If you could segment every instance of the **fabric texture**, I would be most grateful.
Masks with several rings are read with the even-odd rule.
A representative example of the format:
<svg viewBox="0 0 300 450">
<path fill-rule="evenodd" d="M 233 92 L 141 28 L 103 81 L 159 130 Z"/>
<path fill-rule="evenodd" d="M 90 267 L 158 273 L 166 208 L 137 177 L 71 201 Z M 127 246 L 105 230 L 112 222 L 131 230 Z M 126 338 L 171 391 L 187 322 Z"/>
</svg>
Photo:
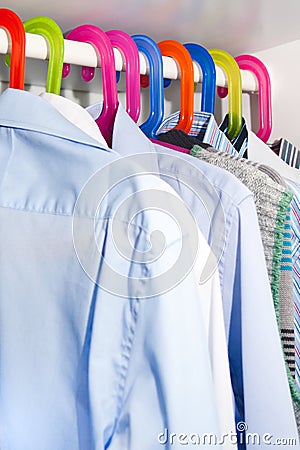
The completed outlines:
<svg viewBox="0 0 300 450">
<path fill-rule="evenodd" d="M 300 151 L 297 147 L 292 144 L 287 140 L 283 138 L 280 139 L 275 141 L 274 142 L 274 143 L 270 145 L 270 148 L 284 161 L 289 165 L 292 167 L 299 169 L 300 167 Z"/>
<path fill-rule="evenodd" d="M 294 408 L 298 431 L 300 437 L 300 412 L 298 391 L 295 382 L 295 358 L 296 348 L 295 344 L 294 321 L 293 285 L 293 271 L 292 252 L 291 248 L 292 244 L 291 240 L 292 236 L 291 228 L 290 207 L 289 209 L 284 227 L 283 248 L 283 253 L 281 263 L 279 302 L 280 328 L 282 342 L 285 355 L 285 359 L 289 369 L 288 375 L 292 394 L 294 401 Z"/>
<path fill-rule="evenodd" d="M 217 299 L 218 288 L 212 278 L 200 284 L 195 271 L 191 270 L 174 286 L 166 285 L 161 278 L 174 265 L 174 255 L 180 255 L 182 244 L 188 251 L 181 264 L 190 263 L 189 256 L 194 249 L 184 222 L 180 232 L 169 216 L 147 207 L 144 198 L 135 194 L 150 190 L 157 200 L 166 196 L 168 207 L 180 208 L 182 214 L 189 213 L 177 194 L 160 179 L 144 172 L 133 160 L 125 162 L 115 151 L 105 148 L 66 119 L 46 101 L 25 91 L 7 89 L 0 97 L 0 194 L 1 260 L 0 283 L 0 448 L 15 450 L 83 450 L 100 449 L 121 450 L 162 449 L 157 437 L 165 429 L 204 433 L 208 430 L 218 435 L 220 431 L 205 321 L 201 305 Z M 201 254 L 209 256 L 210 250 L 203 236 L 196 232 Z M 160 229 L 165 237 L 162 256 L 158 258 L 156 252 L 162 248 L 161 236 L 152 232 Z M 206 263 L 202 258 L 194 260 L 198 269 Z"/>
<path fill-rule="evenodd" d="M 219 128 L 214 118 L 213 114 L 204 112 L 194 112 L 194 116 L 192 126 L 188 134 L 199 139 L 198 145 L 202 142 L 211 145 L 219 150 L 229 154 L 233 154 L 237 155 L 238 153 L 227 137 Z M 164 133 L 174 128 L 178 124 L 179 118 L 179 112 L 175 112 L 169 116 L 165 119 L 163 121 L 157 132 L 158 137 L 162 133 Z"/>
<path fill-rule="evenodd" d="M 231 142 L 234 147 L 237 151 L 240 157 L 248 158 L 247 157 L 248 135 L 248 133 L 246 123 L 244 118 L 242 118 L 242 125 L 241 129 L 238 134 L 235 138 L 231 140 Z M 227 113 L 219 127 L 222 132 L 226 133 L 228 130 L 228 121 L 229 117 Z"/>
<path fill-rule="evenodd" d="M 136 158 L 149 153 L 156 156 L 152 170 L 173 187 L 189 207 L 204 236 L 217 256 L 222 292 L 222 298 L 232 384 L 236 406 L 236 422 L 242 420 L 247 422 L 248 430 L 262 434 L 268 432 L 277 437 L 284 435 L 292 436 L 298 442 L 296 425 L 285 370 L 284 363 L 260 234 L 253 196 L 249 190 L 232 174 L 197 159 L 151 143 L 119 104 L 114 125 L 113 148 L 122 154 L 135 151 Z M 248 448 L 255 449 L 268 448 L 265 444 L 257 445 L 253 443 Z M 99 109 L 96 105 L 88 110 L 97 117 Z M 273 383 L 269 382 L 268 375 L 271 371 Z M 257 273 L 256 277 L 249 277 L 249 273 Z M 225 226 L 221 225 L 225 216 Z"/>
<path fill-rule="evenodd" d="M 215 295 L 201 302 L 201 306 L 203 309 L 203 315 L 205 328 L 210 356 L 215 397 L 216 404 L 218 412 L 221 433 L 226 434 L 228 430 L 235 429 L 234 414 L 234 409 L 232 399 L 232 391 L 226 338 L 219 277 L 215 256 L 211 253 L 211 259 L 209 264 L 213 264 L 212 268 L 207 277 L 215 284 Z M 155 153 L 149 154 L 147 158 L 138 158 L 135 153 L 134 136 L 130 133 L 132 143 L 130 148 L 124 140 L 122 145 L 119 144 L 118 126 L 120 121 L 125 125 L 128 121 L 127 133 L 129 133 L 131 123 L 130 118 L 120 105 L 115 120 L 115 124 L 113 132 L 113 149 L 119 152 L 121 156 L 133 155 L 133 159 L 140 162 L 145 171 L 154 170 L 157 163 Z M 202 282 L 201 277 L 201 271 L 197 271 L 196 265 L 195 270 L 198 275 L 198 279 Z M 134 127 L 140 132 L 139 128 L 134 123 Z M 231 449 L 236 446 L 227 444 Z M 182 193 L 178 190 L 178 194 L 182 197 Z M 141 156 L 141 149 L 139 145 L 139 153 Z M 147 145 L 149 140 L 145 138 Z M 167 175 L 173 175 L 169 171 Z"/>
<path fill-rule="evenodd" d="M 243 181 L 246 186 L 252 190 L 255 196 L 255 200 L 267 267 L 278 324 L 280 328 L 279 290 L 280 284 L 280 266 L 282 258 L 284 227 L 288 209 L 292 199 L 292 193 L 283 187 L 269 179 L 269 177 L 259 171 L 251 161 L 227 155 L 214 149 L 205 149 L 195 146 L 191 151 L 192 155 L 230 171 L 230 172 Z M 287 365 L 287 373 L 292 397 L 298 408 L 300 407 L 300 397 L 295 387 L 294 381 Z"/>
<path fill-rule="evenodd" d="M 293 275 L 292 244 L 291 213 L 291 208 L 289 208 L 286 219 L 283 239 L 283 243 L 280 278 L 279 303 L 280 326 L 281 338 L 285 355 L 285 359 L 289 369 L 288 374 L 290 384 L 294 400 L 294 409 L 299 435 L 300 437 L 300 412 L 297 389 L 297 383 L 292 380 L 292 377 L 295 381 L 296 356 L 299 352 L 295 336 L 296 328 L 294 325 L 295 320 L 294 317 L 296 313 L 294 302 Z M 283 186 L 287 186 L 285 181 L 279 174 L 279 173 L 268 166 L 258 163 L 253 163 L 263 172 L 267 174 L 272 179 Z M 295 200 L 293 196 L 292 202 Z"/>
<path fill-rule="evenodd" d="M 295 378 L 295 354 L 294 321 L 293 279 L 292 243 L 290 207 L 288 210 L 284 227 L 283 240 L 282 254 L 280 270 L 279 306 L 281 335 L 286 359 L 292 376 Z M 286 188 L 287 186 L 285 181 L 278 172 L 266 165 L 252 162 L 261 171 L 266 174 L 275 182 Z"/>
<path fill-rule="evenodd" d="M 291 227 L 290 208 L 289 208 L 284 226 L 283 243 L 280 271 L 279 305 L 280 319 L 281 337 L 283 344 L 286 359 L 292 376 L 295 378 L 295 349 L 294 326 L 294 313 L 293 290 L 293 270 L 291 242 L 292 236 Z"/>
<path fill-rule="evenodd" d="M 291 204 L 291 218 L 292 240 L 292 251 L 293 273 L 293 283 L 294 305 L 294 319 L 295 341 L 295 357 L 296 369 L 295 374 L 296 386 L 300 392 L 300 226 L 299 228 L 300 220 L 300 186 L 290 180 L 286 180 L 287 185 L 294 195 Z"/>
<path fill-rule="evenodd" d="M 161 142 L 164 142 L 172 145 L 176 145 L 190 150 L 192 149 L 194 145 L 200 145 L 204 148 L 206 148 L 210 146 L 210 144 L 206 144 L 199 140 L 197 137 L 191 136 L 182 130 L 176 129 L 172 129 L 164 133 L 162 133 L 157 136 L 157 140 Z"/>
<path fill-rule="evenodd" d="M 196 137 L 190 136 L 182 130 L 178 129 L 172 129 L 164 133 L 162 133 L 157 136 L 157 140 L 163 142 L 176 145 L 191 150 L 194 145 L 200 144 L 198 139 Z M 203 146 L 209 146 L 209 144 L 204 144 L 202 141 L 201 144 Z"/>
</svg>

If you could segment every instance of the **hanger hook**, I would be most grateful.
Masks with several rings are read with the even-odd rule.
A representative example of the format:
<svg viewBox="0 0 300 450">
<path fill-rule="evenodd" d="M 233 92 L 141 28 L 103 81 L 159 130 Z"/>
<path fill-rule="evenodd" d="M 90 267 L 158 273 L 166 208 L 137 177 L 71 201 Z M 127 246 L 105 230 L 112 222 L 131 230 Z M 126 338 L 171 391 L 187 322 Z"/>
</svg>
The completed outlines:
<svg viewBox="0 0 300 450">
<path fill-rule="evenodd" d="M 234 58 L 228 52 L 218 49 L 211 49 L 209 51 L 216 65 L 219 65 L 226 73 L 228 81 L 228 130 L 226 134 L 230 140 L 234 139 L 239 133 L 242 127 L 242 85 L 240 69 Z"/>
<path fill-rule="evenodd" d="M 9 35 L 11 40 L 12 49 L 11 54 L 10 86 L 11 88 L 23 90 L 24 89 L 25 67 L 25 42 L 26 42 L 24 25 L 18 15 L 12 11 L 8 9 L 4 8 L 0 8 L 0 27 L 4 28 Z"/>
<path fill-rule="evenodd" d="M 62 71 L 64 56 L 64 38 L 61 30 L 55 21 L 50 18 L 42 16 L 37 16 L 24 22 L 25 31 L 29 33 L 38 34 L 42 35 L 48 42 L 50 49 L 49 61 L 46 87 L 46 91 L 52 93 L 59 95 L 60 93 L 62 78 Z"/>
<path fill-rule="evenodd" d="M 146 35 L 137 34 L 132 36 L 133 39 L 139 51 L 143 53 L 147 59 L 149 64 L 149 69 L 150 91 L 149 95 L 150 101 L 150 112 L 148 118 L 140 127 L 143 132 L 150 138 L 155 138 L 158 129 L 163 119 L 164 113 L 164 98 L 163 75 L 163 62 L 161 53 L 155 41 Z"/>
<path fill-rule="evenodd" d="M 133 39 L 126 33 L 120 30 L 112 30 L 105 32 L 109 38 L 112 45 L 120 50 L 125 60 L 126 68 L 126 111 L 136 123 L 137 122 L 140 114 L 140 61 L 138 49 Z"/>
<path fill-rule="evenodd" d="M 105 139 L 109 145 L 111 145 L 112 137 L 112 132 L 116 111 L 117 113 L 118 101 L 118 97 L 115 70 L 115 62 L 113 48 L 109 39 L 105 32 L 99 28 L 93 25 L 81 25 L 76 28 L 67 34 L 66 39 L 74 40 L 91 44 L 97 51 L 100 58 L 102 70 L 103 105 L 102 112 L 96 121 Z M 70 64 L 64 64 L 63 77 L 67 76 L 70 71 Z"/>
<path fill-rule="evenodd" d="M 112 46 L 118 48 L 121 52 L 125 60 L 126 70 L 126 111 L 135 122 L 137 122 L 140 114 L 140 62 L 138 50 L 132 38 L 126 33 L 121 30 L 111 30 L 106 32 L 111 42 Z M 94 67 L 82 66 L 82 78 L 85 82 L 89 82 L 94 78 L 95 72 Z M 116 74 L 117 84 L 120 78 L 120 72 L 118 70 Z"/>
<path fill-rule="evenodd" d="M 199 65 L 201 69 L 202 73 L 202 86 L 201 107 L 201 111 L 206 112 L 213 114 L 214 112 L 215 99 L 216 85 L 216 72 L 215 65 L 213 59 L 210 54 L 205 48 L 198 44 L 192 43 L 188 43 L 183 45 L 189 52 L 191 56 L 192 60 L 196 61 Z"/>
<path fill-rule="evenodd" d="M 194 108 L 194 72 L 193 63 L 190 54 L 184 46 L 178 42 L 173 40 L 165 40 L 157 44 L 163 56 L 168 56 L 173 58 L 179 66 L 180 70 L 180 116 L 179 121 L 175 128 L 180 129 L 188 133 L 192 127 Z"/>
<path fill-rule="evenodd" d="M 258 84 L 258 97 L 259 119 L 259 129 L 256 134 L 263 142 L 267 142 L 271 134 L 272 128 L 272 109 L 271 86 L 271 80 L 267 69 L 263 62 L 253 55 L 244 54 L 236 57 L 235 59 L 240 69 L 251 71 L 256 77 Z M 221 96 L 223 97 L 227 95 L 227 88 L 221 91 L 218 87 L 218 93 L 221 92 Z"/>
</svg>

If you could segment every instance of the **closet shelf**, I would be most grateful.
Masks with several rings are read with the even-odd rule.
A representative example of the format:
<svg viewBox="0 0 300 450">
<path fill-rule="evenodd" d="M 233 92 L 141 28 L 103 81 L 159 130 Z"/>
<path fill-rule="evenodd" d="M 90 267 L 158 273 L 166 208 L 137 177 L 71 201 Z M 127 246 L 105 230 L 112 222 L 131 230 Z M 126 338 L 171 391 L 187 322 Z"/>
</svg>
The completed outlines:
<svg viewBox="0 0 300 450">
<path fill-rule="evenodd" d="M 96 67 L 100 65 L 96 52 L 92 45 L 85 43 L 65 40 L 65 45 L 64 62 L 81 66 L 85 66 Z M 26 33 L 26 57 L 35 59 L 44 60 L 49 59 L 49 50 L 47 42 L 43 36 Z M 180 73 L 174 60 L 169 57 L 163 57 L 164 77 L 175 80 L 180 78 Z M 247 71 L 241 71 L 242 77 L 242 86 L 244 92 L 257 92 L 258 88 L 256 79 L 252 73 Z M 0 28 L 0 53 L 5 54 L 11 50 L 11 46 L 6 31 Z M 121 53 L 116 49 L 114 49 L 116 70 L 126 70 Z M 227 79 L 221 68 L 217 67 L 217 85 L 222 87 L 227 86 Z M 140 52 L 140 70 L 141 74 L 148 74 L 149 69 L 146 58 Z M 201 70 L 199 70 L 198 65 L 194 63 L 194 82 L 201 82 L 202 77 Z"/>
</svg>

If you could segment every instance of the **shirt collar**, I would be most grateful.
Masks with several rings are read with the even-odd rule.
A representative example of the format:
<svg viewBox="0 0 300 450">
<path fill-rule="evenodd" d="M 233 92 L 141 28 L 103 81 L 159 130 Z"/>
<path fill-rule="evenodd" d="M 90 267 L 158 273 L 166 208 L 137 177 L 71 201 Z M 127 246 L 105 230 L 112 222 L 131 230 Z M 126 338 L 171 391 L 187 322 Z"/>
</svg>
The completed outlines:
<svg viewBox="0 0 300 450">
<path fill-rule="evenodd" d="M 214 116 L 211 113 L 194 111 L 192 124 L 191 128 L 189 132 L 190 135 L 197 136 L 201 131 L 205 132 L 208 127 L 212 127 L 216 124 Z M 168 131 L 174 128 L 178 124 L 180 116 L 180 112 L 178 111 L 173 113 L 164 119 L 157 132 L 157 134 L 163 133 Z"/>
<path fill-rule="evenodd" d="M 26 91 L 8 88 L 0 96 L 0 125 L 12 128 L 20 128 L 38 132 L 59 137 L 91 146 L 100 148 L 104 150 L 110 150 L 101 146 L 101 144 L 69 121 L 56 109 L 44 99 L 31 93 Z"/>
<path fill-rule="evenodd" d="M 130 153 L 138 153 L 136 154 L 145 153 L 157 153 L 154 146 L 141 130 L 137 124 L 133 121 L 124 108 L 121 104 L 119 104 L 115 120 L 113 132 L 113 138 L 112 145 L 113 149 L 121 155 L 126 155 L 129 153 L 127 148 L 131 148 Z"/>
<path fill-rule="evenodd" d="M 156 152 L 154 146 L 151 142 L 140 129 L 138 125 L 134 122 L 126 111 L 121 103 L 119 102 L 113 128 L 112 145 L 113 149 L 121 155 L 126 155 L 134 153 L 151 153 Z M 99 117 L 104 103 L 100 102 L 85 108 L 95 121 Z"/>
</svg>

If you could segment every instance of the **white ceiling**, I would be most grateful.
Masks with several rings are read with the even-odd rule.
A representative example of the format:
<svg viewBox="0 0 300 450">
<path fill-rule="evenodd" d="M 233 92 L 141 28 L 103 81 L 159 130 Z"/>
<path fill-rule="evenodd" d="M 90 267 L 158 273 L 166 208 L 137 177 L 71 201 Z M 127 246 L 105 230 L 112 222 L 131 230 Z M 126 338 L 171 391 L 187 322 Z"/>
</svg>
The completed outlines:
<svg viewBox="0 0 300 450">
<path fill-rule="evenodd" d="M 245 52 L 253 52 L 295 40 L 300 38 L 300 0 L 146 0 L 42 0 L 4 0 L 2 7 L 13 9 L 24 20 L 37 15 L 45 15 L 55 20 L 62 29 L 66 31 L 80 24 L 89 23 L 99 26 L 105 30 L 112 29 L 121 29 L 131 34 L 138 33 L 146 34 L 158 41 L 164 39 L 175 39 L 181 42 L 197 42 L 209 48 L 215 47 L 224 49 L 235 55 Z M 299 59 L 300 55 L 294 55 Z"/>
</svg>

